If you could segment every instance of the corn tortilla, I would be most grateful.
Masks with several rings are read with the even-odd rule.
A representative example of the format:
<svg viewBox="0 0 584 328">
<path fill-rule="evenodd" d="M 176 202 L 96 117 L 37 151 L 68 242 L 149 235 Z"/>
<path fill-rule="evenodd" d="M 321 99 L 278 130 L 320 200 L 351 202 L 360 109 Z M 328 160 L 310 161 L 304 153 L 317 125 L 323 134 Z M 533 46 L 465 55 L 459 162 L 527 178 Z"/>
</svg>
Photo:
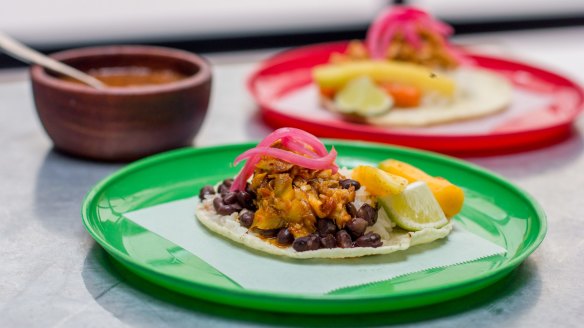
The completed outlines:
<svg viewBox="0 0 584 328">
<path fill-rule="evenodd" d="M 497 113 L 506 109 L 512 101 L 512 87 L 508 80 L 501 76 L 488 70 L 472 68 L 473 69 L 461 69 L 455 73 L 454 79 L 457 83 L 458 91 L 452 100 L 443 102 L 437 101 L 428 101 L 415 108 L 394 108 L 385 114 L 359 119 L 363 123 L 379 126 L 390 127 L 423 127 L 473 119 Z M 339 112 L 336 108 L 334 101 L 321 96 L 321 105 L 330 111 Z"/>
<path fill-rule="evenodd" d="M 377 248 L 367 247 L 345 248 L 321 249 L 312 251 L 298 252 L 291 247 L 279 247 L 257 236 L 246 228 L 241 226 L 237 220 L 237 213 L 225 216 L 217 214 L 213 207 L 213 200 L 216 195 L 212 195 L 197 204 L 196 217 L 208 229 L 228 239 L 255 250 L 279 256 L 300 259 L 323 258 L 346 258 L 385 254 L 407 249 L 415 245 L 429 243 L 435 240 L 446 237 L 452 229 L 452 222 L 441 228 L 435 229 L 426 229 L 415 232 L 410 232 L 399 229 L 392 229 L 382 236 L 383 246 Z M 384 217 L 380 217 L 375 225 L 367 230 L 384 229 L 383 225 L 389 224 Z"/>
</svg>

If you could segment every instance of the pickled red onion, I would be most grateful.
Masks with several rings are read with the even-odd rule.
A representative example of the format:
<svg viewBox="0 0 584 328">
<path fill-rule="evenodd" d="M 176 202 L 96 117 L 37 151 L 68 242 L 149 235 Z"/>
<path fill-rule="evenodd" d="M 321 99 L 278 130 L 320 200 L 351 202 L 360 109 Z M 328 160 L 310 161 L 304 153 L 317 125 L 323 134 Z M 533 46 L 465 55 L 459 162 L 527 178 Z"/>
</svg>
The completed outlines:
<svg viewBox="0 0 584 328">
<path fill-rule="evenodd" d="M 296 165 L 307 168 L 320 170 L 331 169 L 335 174 L 338 170 L 338 166 L 334 163 L 338 152 L 333 148 L 329 153 L 320 140 L 313 135 L 302 130 L 293 128 L 282 128 L 275 131 L 262 140 L 257 147 L 251 149 L 243 153 L 236 158 L 234 164 L 236 165 L 243 160 L 247 159 L 246 163 L 235 179 L 230 189 L 231 191 L 244 190 L 246 186 L 246 182 L 253 173 L 257 164 L 264 155 L 271 156 Z M 280 141 L 287 150 L 271 147 L 276 141 Z"/>
<path fill-rule="evenodd" d="M 256 165 L 261 158 L 257 157 L 255 158 L 250 158 L 240 172 L 236 177 L 231 187 L 230 186 L 230 191 L 246 190 L 245 189 L 247 181 L 254 171 Z"/>
<path fill-rule="evenodd" d="M 307 157 L 311 158 L 315 158 L 319 156 L 312 150 L 305 146 L 310 146 L 302 142 L 297 140 L 290 137 L 285 137 L 282 139 L 282 143 L 284 146 L 286 148 L 301 155 L 309 156 Z M 333 162 L 331 169 L 335 172 L 339 171 L 338 170 L 338 166 Z"/>
<path fill-rule="evenodd" d="M 281 139 L 281 141 L 283 146 L 291 151 L 307 156 L 311 158 L 315 158 L 319 156 L 311 149 L 306 146 L 309 146 L 305 143 L 300 142 L 288 136 Z"/>
<path fill-rule="evenodd" d="M 381 45 L 382 44 L 390 44 L 393 38 L 398 27 L 399 26 L 393 25 L 391 25 L 384 30 L 382 35 L 381 38 L 381 42 L 377 42 L 377 46 Z M 383 49 L 381 48 L 377 49 L 376 47 L 375 53 L 381 52 L 382 53 L 378 56 L 374 57 L 375 58 L 382 58 L 385 56 L 387 49 Z M 373 57 L 373 53 L 372 51 L 372 55 Z"/>
<path fill-rule="evenodd" d="M 381 12 L 370 26 L 367 32 L 365 43 L 368 50 L 370 54 L 373 58 L 379 59 L 384 57 L 385 53 L 385 49 L 381 49 L 379 39 L 382 35 L 382 33 L 391 27 L 387 26 L 390 22 L 389 18 L 394 10 L 393 8 L 388 8 Z M 393 39 L 393 34 L 389 36 L 389 40 Z M 395 11 L 400 9 L 399 6 Z"/>
<path fill-rule="evenodd" d="M 330 153 L 325 156 L 318 158 L 309 158 L 283 149 L 268 147 L 257 147 L 246 151 L 237 157 L 234 163 L 236 165 L 243 160 L 257 155 L 264 156 L 264 155 L 273 157 L 292 164 L 311 169 L 322 170 L 330 169 L 336 157 L 337 153 L 333 146 L 333 148 Z"/>
<path fill-rule="evenodd" d="M 407 42 L 411 44 L 414 48 L 419 49 L 422 47 L 422 42 L 417 32 L 417 26 L 414 24 L 406 24 L 403 29 L 404 37 Z"/>
<path fill-rule="evenodd" d="M 314 152 L 320 156 L 324 156 L 328 153 L 325 147 L 318 138 L 311 134 L 305 131 L 298 129 L 294 128 L 284 127 L 276 130 L 261 141 L 258 145 L 258 147 L 266 147 L 270 146 L 277 141 L 285 137 L 289 137 L 307 144 L 313 148 Z"/>
<path fill-rule="evenodd" d="M 421 40 L 417 32 L 420 28 L 435 33 L 443 40 L 453 33 L 453 29 L 448 25 L 435 19 L 425 12 L 412 7 L 397 6 L 391 7 L 381 12 L 374 21 L 367 32 L 365 43 L 370 55 L 374 59 L 383 59 L 390 44 L 394 37 L 398 33 L 402 33 L 404 39 L 414 47 L 419 49 L 421 45 Z M 457 59 L 463 57 L 450 47 L 447 51 Z"/>
</svg>

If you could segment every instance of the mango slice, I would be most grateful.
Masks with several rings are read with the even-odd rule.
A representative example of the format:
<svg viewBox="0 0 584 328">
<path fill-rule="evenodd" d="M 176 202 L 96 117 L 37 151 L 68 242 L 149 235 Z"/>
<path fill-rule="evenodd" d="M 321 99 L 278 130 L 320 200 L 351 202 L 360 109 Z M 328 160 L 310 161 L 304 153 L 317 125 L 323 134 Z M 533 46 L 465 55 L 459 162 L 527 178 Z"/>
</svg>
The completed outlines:
<svg viewBox="0 0 584 328">
<path fill-rule="evenodd" d="M 401 62 L 373 61 L 355 61 L 338 64 L 327 64 L 318 66 L 313 69 L 313 77 L 316 84 L 322 88 L 331 88 L 337 90 L 341 88 L 351 80 L 363 76 L 367 76 L 379 83 L 397 83 L 416 87 L 426 92 L 435 92 L 447 97 L 453 97 L 456 87 L 453 80 L 441 74 L 432 72 L 429 68 L 419 65 Z"/>
<path fill-rule="evenodd" d="M 413 166 L 406 163 L 391 159 L 387 159 L 379 164 L 379 168 L 384 171 L 404 178 L 410 183 L 417 181 L 424 181 L 428 186 L 434 195 L 441 207 L 447 217 L 450 218 L 457 214 L 461 210 L 464 200 L 464 193 L 462 189 L 454 185 L 447 180 L 439 177 L 433 177 L 421 170 Z"/>
<path fill-rule="evenodd" d="M 367 191 L 376 196 L 383 196 L 399 194 L 405 189 L 409 182 L 405 178 L 385 172 L 375 167 L 362 165 L 353 169 L 352 174 L 352 179 L 356 180 L 362 185 L 366 187 Z"/>
</svg>

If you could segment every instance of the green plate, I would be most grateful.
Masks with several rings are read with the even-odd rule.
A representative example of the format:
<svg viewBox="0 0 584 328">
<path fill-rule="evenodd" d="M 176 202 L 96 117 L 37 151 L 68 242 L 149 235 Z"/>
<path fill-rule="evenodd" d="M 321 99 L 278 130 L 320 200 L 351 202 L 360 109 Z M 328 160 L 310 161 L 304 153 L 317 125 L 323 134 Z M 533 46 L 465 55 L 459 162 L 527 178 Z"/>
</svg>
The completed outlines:
<svg viewBox="0 0 584 328">
<path fill-rule="evenodd" d="M 402 309 L 440 302 L 473 292 L 500 279 L 520 264 L 543 240 L 546 230 L 545 214 L 536 202 L 528 194 L 498 176 L 465 162 L 428 152 L 374 144 L 331 141 L 327 145 L 334 145 L 339 154 L 338 163 L 342 166 L 353 167 L 360 164 L 375 165 L 386 158 L 393 158 L 413 164 L 433 175 L 444 177 L 465 189 L 466 199 L 462 212 L 453 219 L 470 231 L 506 248 L 507 254 L 449 267 L 429 270 L 363 286 L 341 289 L 325 295 L 296 295 L 271 293 L 244 289 L 202 260 L 172 243 L 142 228 L 124 217 L 123 213 L 196 195 L 203 185 L 213 184 L 238 172 L 232 165 L 233 160 L 238 154 L 256 145 L 251 143 L 195 149 L 183 149 L 154 156 L 131 164 L 102 181 L 87 194 L 82 210 L 83 223 L 90 234 L 104 249 L 129 270 L 151 282 L 181 293 L 208 300 L 243 307 L 273 311 L 307 313 L 352 313 Z"/>
</svg>

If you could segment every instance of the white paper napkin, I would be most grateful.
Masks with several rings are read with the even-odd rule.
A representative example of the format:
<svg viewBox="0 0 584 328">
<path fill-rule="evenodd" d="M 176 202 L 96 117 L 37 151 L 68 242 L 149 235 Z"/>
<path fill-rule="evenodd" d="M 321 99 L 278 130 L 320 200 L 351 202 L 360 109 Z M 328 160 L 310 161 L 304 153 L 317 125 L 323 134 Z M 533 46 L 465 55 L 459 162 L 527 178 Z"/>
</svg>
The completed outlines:
<svg viewBox="0 0 584 328">
<path fill-rule="evenodd" d="M 196 198 L 187 198 L 123 214 L 124 216 L 137 224 L 185 249 L 203 260 L 246 289 L 271 292 L 310 294 L 324 294 L 340 288 L 366 284 L 390 279 L 403 275 L 433 268 L 449 266 L 486 257 L 506 253 L 504 248 L 471 233 L 457 225 L 446 239 L 391 254 L 351 259 L 323 260 L 302 260 L 286 259 L 254 251 L 242 245 L 228 240 L 206 229 L 195 217 Z"/>
</svg>

